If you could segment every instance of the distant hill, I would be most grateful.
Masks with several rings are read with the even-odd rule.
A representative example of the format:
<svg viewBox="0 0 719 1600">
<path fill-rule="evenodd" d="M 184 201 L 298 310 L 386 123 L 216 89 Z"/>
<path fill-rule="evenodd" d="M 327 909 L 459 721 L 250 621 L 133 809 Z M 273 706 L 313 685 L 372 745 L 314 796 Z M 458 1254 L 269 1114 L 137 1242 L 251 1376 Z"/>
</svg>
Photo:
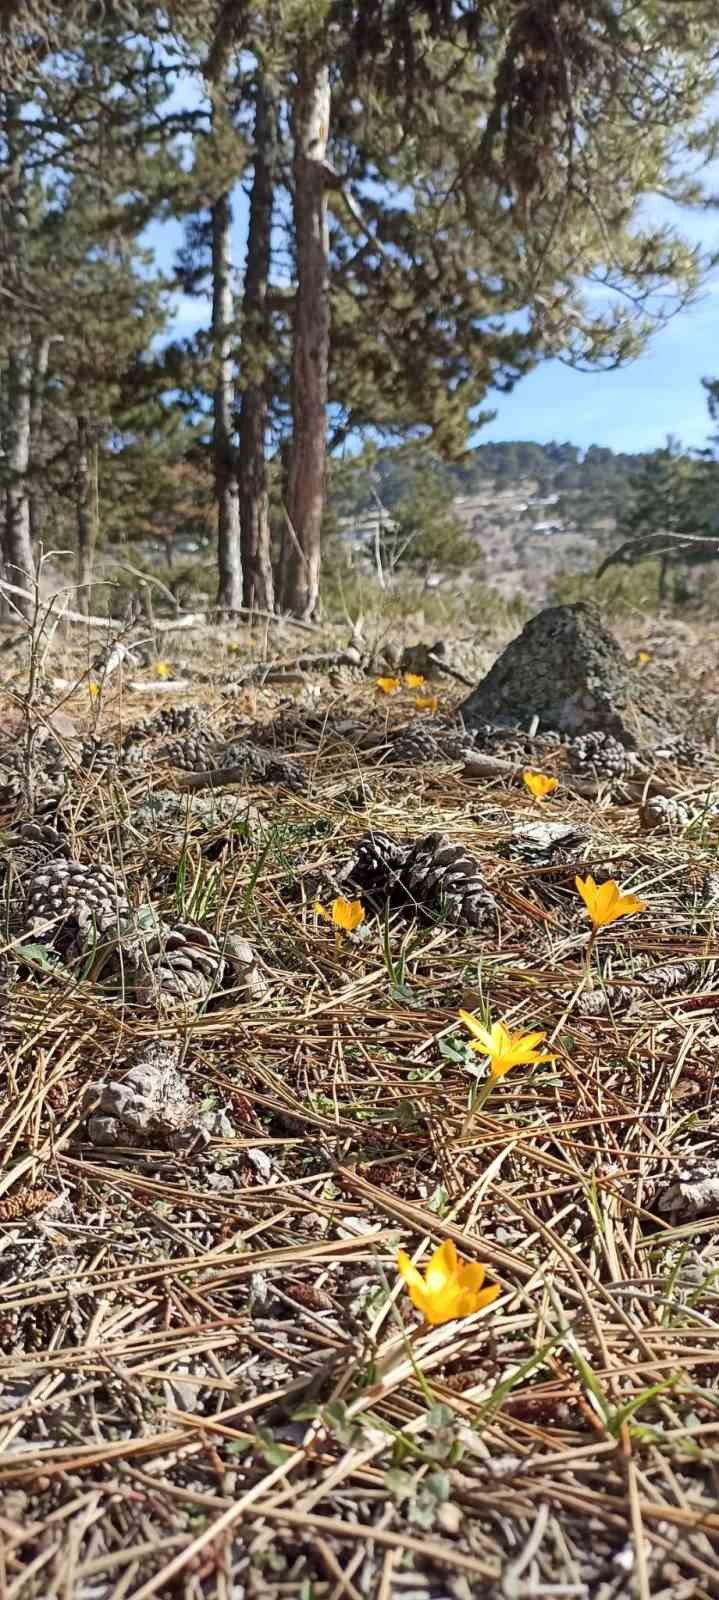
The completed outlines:
<svg viewBox="0 0 719 1600">
<path fill-rule="evenodd" d="M 617 453 L 608 448 L 593 445 L 583 451 L 573 444 L 552 442 L 544 445 L 529 441 L 503 441 L 479 445 L 468 452 L 462 462 L 450 464 L 437 460 L 433 464 L 438 476 L 446 483 L 449 497 L 473 495 L 486 490 L 490 481 L 504 487 L 533 481 L 537 498 L 558 494 L 560 512 L 571 516 L 575 527 L 587 528 L 596 522 L 616 517 L 625 495 L 629 476 L 642 470 L 649 458 L 645 453 Z M 372 477 L 375 491 L 389 510 L 411 490 L 412 480 L 420 465 L 425 469 L 431 458 L 423 451 L 412 452 L 405 447 L 380 451 Z"/>
<path fill-rule="evenodd" d="M 425 493 L 429 474 L 435 511 L 438 494 L 476 544 L 483 578 L 509 597 L 524 592 L 539 600 L 552 592 L 558 574 L 592 572 L 609 541 L 627 498 L 629 478 L 641 471 L 652 457 L 644 453 L 620 453 L 594 445 L 585 450 L 568 443 L 539 444 L 530 440 L 480 444 L 455 463 L 440 461 L 419 445 L 382 449 L 347 463 L 335 487 L 334 508 L 344 537 L 360 543 L 367 541 L 370 526 Z"/>
</svg>

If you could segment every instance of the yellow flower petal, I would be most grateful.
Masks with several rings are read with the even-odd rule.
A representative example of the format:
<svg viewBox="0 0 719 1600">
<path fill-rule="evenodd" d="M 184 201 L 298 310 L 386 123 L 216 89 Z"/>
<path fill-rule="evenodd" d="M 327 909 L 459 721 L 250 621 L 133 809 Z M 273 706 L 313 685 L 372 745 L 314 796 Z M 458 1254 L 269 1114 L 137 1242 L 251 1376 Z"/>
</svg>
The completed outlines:
<svg viewBox="0 0 719 1600">
<path fill-rule="evenodd" d="M 484 1288 L 484 1267 L 479 1263 L 467 1263 L 459 1259 L 453 1241 L 447 1240 L 433 1252 L 423 1277 L 405 1252 L 400 1250 L 397 1257 L 397 1268 L 406 1285 L 413 1303 L 430 1325 L 439 1325 L 453 1319 L 471 1315 L 496 1298 L 500 1292 L 500 1285 L 494 1285 Z"/>
<path fill-rule="evenodd" d="M 486 1053 L 490 1053 L 494 1047 L 494 1034 L 487 1029 L 474 1015 L 464 1010 L 460 1010 L 458 1014 L 460 1019 Z"/>
<path fill-rule="evenodd" d="M 433 1293 L 438 1293 L 446 1288 L 457 1275 L 458 1265 L 456 1248 L 452 1240 L 448 1240 L 435 1249 L 426 1268 L 425 1279 L 427 1290 Z"/>
<path fill-rule="evenodd" d="M 424 1294 L 425 1286 L 424 1281 L 419 1271 L 406 1252 L 400 1250 L 397 1257 L 398 1269 L 409 1289 L 414 1288 Z"/>
<path fill-rule="evenodd" d="M 332 920 L 337 927 L 347 932 L 352 931 L 364 921 L 365 913 L 361 902 L 357 900 L 350 901 L 338 896 L 332 903 Z"/>
<path fill-rule="evenodd" d="M 522 775 L 524 784 L 535 798 L 542 798 L 554 792 L 558 787 L 558 779 L 544 774 L 528 770 L 524 771 Z"/>
<path fill-rule="evenodd" d="M 439 703 L 439 696 L 435 694 L 433 695 L 416 697 L 414 704 L 417 710 L 421 711 L 425 711 L 433 713 L 437 711 Z"/>
<path fill-rule="evenodd" d="M 158 660 L 154 666 L 154 675 L 161 679 L 168 679 L 171 675 L 171 666 L 166 660 Z"/>
<path fill-rule="evenodd" d="M 404 674 L 404 682 L 407 687 L 418 689 L 423 687 L 426 680 L 422 674 L 408 672 Z"/>
<path fill-rule="evenodd" d="M 537 1031 L 524 1035 L 520 1033 L 513 1034 L 500 1022 L 495 1022 L 489 1030 L 468 1012 L 460 1011 L 459 1017 L 474 1036 L 470 1044 L 471 1049 L 481 1052 L 489 1058 L 489 1073 L 492 1078 L 499 1078 L 516 1065 L 537 1065 L 557 1058 L 550 1052 L 539 1052 L 536 1047 L 545 1040 L 545 1032 Z"/>
<path fill-rule="evenodd" d="M 460 1263 L 459 1272 L 461 1284 L 464 1291 L 476 1292 L 480 1290 L 484 1282 L 485 1269 L 482 1263 Z"/>
<path fill-rule="evenodd" d="M 388 695 L 397 691 L 400 686 L 400 682 L 399 678 L 393 677 L 379 677 L 375 680 L 376 688 L 383 693 Z"/>
<path fill-rule="evenodd" d="M 632 894 L 623 895 L 615 881 L 611 880 L 599 887 L 590 874 L 586 879 L 575 878 L 575 886 L 585 904 L 589 916 L 595 928 L 610 924 L 623 916 L 634 915 L 646 909 L 645 903 Z"/>
<path fill-rule="evenodd" d="M 316 901 L 313 905 L 313 910 L 316 915 L 328 921 L 332 921 L 332 913 L 325 908 L 320 902 Z"/>
</svg>

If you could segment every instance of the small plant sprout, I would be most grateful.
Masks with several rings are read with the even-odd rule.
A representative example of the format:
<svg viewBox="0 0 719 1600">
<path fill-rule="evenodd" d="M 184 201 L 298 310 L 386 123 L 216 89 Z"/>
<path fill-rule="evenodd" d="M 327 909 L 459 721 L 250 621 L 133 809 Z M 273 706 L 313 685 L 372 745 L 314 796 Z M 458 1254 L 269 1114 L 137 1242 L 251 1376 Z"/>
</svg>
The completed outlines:
<svg viewBox="0 0 719 1600">
<path fill-rule="evenodd" d="M 447 1239 L 432 1253 L 423 1276 L 404 1250 L 398 1253 L 397 1266 L 415 1308 L 421 1312 L 427 1323 L 434 1326 L 472 1315 L 495 1300 L 501 1292 L 499 1284 L 484 1287 L 485 1269 L 481 1263 L 464 1262 L 459 1258 L 453 1241 Z"/>
<path fill-rule="evenodd" d="M 376 688 L 383 694 L 390 695 L 396 692 L 400 687 L 400 679 L 396 677 L 384 676 L 376 678 L 375 683 Z"/>
<path fill-rule="evenodd" d="M 333 901 L 329 910 L 316 901 L 314 906 L 316 916 L 332 922 L 337 929 L 343 932 L 352 932 L 365 921 L 365 912 L 360 900 L 349 901 L 342 897 L 337 897 Z"/>
<path fill-rule="evenodd" d="M 575 886 L 585 905 L 595 933 L 603 926 L 608 925 L 623 917 L 638 914 L 646 909 L 646 903 L 632 894 L 623 894 L 614 880 L 610 880 L 599 887 L 591 875 L 585 879 L 575 878 Z"/>
<path fill-rule="evenodd" d="M 424 687 L 426 681 L 423 675 L 418 673 L 408 672 L 403 675 L 403 680 L 406 687 L 412 689 L 420 689 Z"/>
<path fill-rule="evenodd" d="M 542 799 L 555 792 L 558 787 L 558 779 L 536 771 L 525 770 L 522 775 L 523 781 L 526 787 L 535 799 Z"/>
<path fill-rule="evenodd" d="M 419 696 L 416 698 L 414 703 L 417 710 L 433 713 L 437 711 L 439 704 L 439 697 L 436 693 L 431 695 Z"/>
</svg>

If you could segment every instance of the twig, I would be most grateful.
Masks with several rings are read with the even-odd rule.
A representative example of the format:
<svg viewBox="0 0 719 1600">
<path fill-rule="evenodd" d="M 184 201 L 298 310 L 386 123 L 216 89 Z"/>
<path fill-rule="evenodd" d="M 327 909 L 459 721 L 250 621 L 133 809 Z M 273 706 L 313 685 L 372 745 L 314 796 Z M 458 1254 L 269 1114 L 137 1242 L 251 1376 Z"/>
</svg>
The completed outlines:
<svg viewBox="0 0 719 1600">
<path fill-rule="evenodd" d="M 440 672 L 453 678 L 465 685 L 471 688 L 475 688 L 475 680 L 465 674 L 460 670 L 451 666 L 445 662 L 439 657 L 428 651 L 428 658 L 437 668 Z"/>
<path fill-rule="evenodd" d="M 62 620 L 92 627 L 99 627 L 122 631 L 127 623 L 120 619 L 87 615 L 67 608 L 62 611 Z M 188 613 L 184 617 L 156 623 L 157 632 L 168 632 L 200 625 L 207 621 L 205 613 Z M 29 591 L 0 579 L 0 591 L 10 595 L 15 595 L 32 602 L 33 597 Z"/>
</svg>

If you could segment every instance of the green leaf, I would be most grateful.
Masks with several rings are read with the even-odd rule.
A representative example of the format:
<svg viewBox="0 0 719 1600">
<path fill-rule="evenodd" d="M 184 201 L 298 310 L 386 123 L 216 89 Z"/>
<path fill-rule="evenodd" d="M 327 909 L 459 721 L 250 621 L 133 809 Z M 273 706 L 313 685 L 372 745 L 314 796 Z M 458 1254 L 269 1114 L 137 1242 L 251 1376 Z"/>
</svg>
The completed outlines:
<svg viewBox="0 0 719 1600">
<path fill-rule="evenodd" d="M 415 1485 L 415 1475 L 395 1467 L 389 1469 L 384 1475 L 384 1484 L 389 1493 L 399 1502 L 409 1497 L 413 1492 Z"/>
<path fill-rule="evenodd" d="M 271 1435 L 258 1428 L 255 1438 L 256 1447 L 268 1465 L 273 1466 L 280 1466 L 290 1458 L 293 1452 L 288 1448 L 275 1441 Z"/>
<path fill-rule="evenodd" d="M 20 961 L 26 961 L 38 966 L 47 971 L 55 971 L 64 964 L 58 954 L 42 944 L 30 942 L 30 943 L 14 946 L 13 951 L 16 958 Z"/>
</svg>

